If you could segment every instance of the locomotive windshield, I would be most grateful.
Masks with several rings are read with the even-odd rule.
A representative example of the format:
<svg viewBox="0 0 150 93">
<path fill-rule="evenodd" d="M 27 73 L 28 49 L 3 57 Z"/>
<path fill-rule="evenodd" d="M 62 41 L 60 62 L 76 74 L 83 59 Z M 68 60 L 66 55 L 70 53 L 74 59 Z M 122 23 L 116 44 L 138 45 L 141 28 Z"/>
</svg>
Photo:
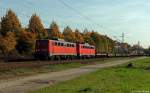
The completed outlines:
<svg viewBox="0 0 150 93">
<path fill-rule="evenodd" d="M 48 48 L 48 40 L 36 40 L 36 52 L 47 52 Z"/>
</svg>

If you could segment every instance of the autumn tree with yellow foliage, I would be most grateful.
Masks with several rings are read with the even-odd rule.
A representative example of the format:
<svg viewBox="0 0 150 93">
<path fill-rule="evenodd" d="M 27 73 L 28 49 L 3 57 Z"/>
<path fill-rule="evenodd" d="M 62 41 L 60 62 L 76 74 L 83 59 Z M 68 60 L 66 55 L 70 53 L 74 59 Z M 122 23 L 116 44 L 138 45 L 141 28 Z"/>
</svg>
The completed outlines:
<svg viewBox="0 0 150 93">
<path fill-rule="evenodd" d="M 81 33 L 77 28 L 75 31 L 75 36 L 76 42 L 80 43 L 84 43 L 84 39 Z"/>
<path fill-rule="evenodd" d="M 0 49 L 1 53 L 5 55 L 5 56 L 11 52 L 11 51 L 15 50 L 16 44 L 17 44 L 16 40 L 18 39 L 18 36 L 22 30 L 21 24 L 20 24 L 19 20 L 16 15 L 13 11 L 9 9 L 6 13 L 6 15 L 4 15 L 1 19 L 1 23 L 0 38 Z"/>
<path fill-rule="evenodd" d="M 64 27 L 63 36 L 64 34 L 64 39 L 69 42 L 76 42 L 76 39 L 75 34 L 69 26 L 68 25 L 65 29 Z"/>
<path fill-rule="evenodd" d="M 97 52 L 99 52 L 101 49 L 101 35 L 98 33 L 94 31 L 91 32 L 91 37 L 94 42 L 94 43 L 96 47 Z"/>
<path fill-rule="evenodd" d="M 37 39 L 44 39 L 48 37 L 48 34 L 45 29 L 41 22 L 41 19 L 39 18 L 40 17 L 35 14 L 33 14 L 30 19 L 29 21 L 28 30 L 34 34 L 35 34 Z"/>
<path fill-rule="evenodd" d="M 34 51 L 36 38 L 35 34 L 31 33 L 33 32 L 25 31 L 26 30 L 22 31 L 20 35 L 18 40 L 16 41 L 18 42 L 16 46 L 16 48 L 20 54 L 28 54 L 28 55 L 33 53 Z"/>
<path fill-rule="evenodd" d="M 83 37 L 86 44 L 87 43 L 93 45 L 95 45 L 95 43 L 93 39 L 91 37 L 91 32 L 86 29 L 85 29 L 83 33 Z"/>
<path fill-rule="evenodd" d="M 17 42 L 16 41 L 14 33 L 10 32 L 7 32 L 3 37 L 1 34 L 0 39 L 0 51 L 4 56 L 6 59 L 7 54 L 11 52 L 13 50 L 14 50 Z"/>
<path fill-rule="evenodd" d="M 12 32 L 17 36 L 22 29 L 21 24 L 19 21 L 19 20 L 16 15 L 12 10 L 8 10 L 6 14 L 6 15 L 1 18 L 1 33 L 2 35 L 6 35 L 8 31 L 9 32 Z"/>
<path fill-rule="evenodd" d="M 49 38 L 62 38 L 60 39 L 64 38 L 64 37 L 61 32 L 60 33 L 59 27 L 56 22 L 53 21 L 51 25 L 50 26 Z"/>
</svg>

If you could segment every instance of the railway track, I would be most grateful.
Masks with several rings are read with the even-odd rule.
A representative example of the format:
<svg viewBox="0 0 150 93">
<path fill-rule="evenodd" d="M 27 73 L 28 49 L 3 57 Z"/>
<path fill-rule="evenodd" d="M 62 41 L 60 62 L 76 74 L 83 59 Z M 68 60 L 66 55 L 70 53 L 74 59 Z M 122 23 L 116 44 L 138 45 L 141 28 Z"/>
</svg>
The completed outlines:
<svg viewBox="0 0 150 93">
<path fill-rule="evenodd" d="M 70 60 L 72 59 L 64 60 L 52 60 L 54 61 L 46 60 L 37 60 L 33 58 L 14 59 L 8 60 L 8 62 L 0 62 L 0 71 L 5 71 L 13 69 L 22 68 L 30 67 L 28 68 L 35 67 L 39 67 L 47 65 L 62 64 L 71 63 L 78 62 L 82 64 L 91 64 L 91 61 L 98 61 L 102 60 L 101 61 L 110 59 L 111 58 L 113 57 L 109 57 L 103 56 L 104 57 L 100 57 L 88 59 L 83 59 L 85 60 L 81 59 L 74 59 Z M 135 57 L 137 56 L 133 56 L 131 57 Z"/>
<path fill-rule="evenodd" d="M 78 62 L 84 64 L 89 64 L 92 62 L 89 62 L 89 59 L 82 60 L 78 59 L 70 60 L 62 60 L 52 61 L 44 60 L 46 61 L 40 60 L 34 60 L 32 59 L 30 60 L 26 61 L 28 60 L 24 60 L 20 61 L 22 60 L 10 62 L 1 62 L 0 65 L 0 71 L 5 71 L 13 69 L 22 68 L 27 67 L 31 68 L 32 67 L 39 67 L 47 65 L 62 64 L 73 63 Z M 99 60 L 105 60 L 109 58 L 96 58 L 94 59 L 90 59 L 91 61 L 94 60 L 94 61 Z"/>
</svg>

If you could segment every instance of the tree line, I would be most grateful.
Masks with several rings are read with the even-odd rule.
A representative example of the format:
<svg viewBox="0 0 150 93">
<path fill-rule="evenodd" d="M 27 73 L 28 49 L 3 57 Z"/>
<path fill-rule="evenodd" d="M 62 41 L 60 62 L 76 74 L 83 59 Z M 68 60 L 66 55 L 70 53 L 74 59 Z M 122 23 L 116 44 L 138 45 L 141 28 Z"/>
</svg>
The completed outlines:
<svg viewBox="0 0 150 93">
<path fill-rule="evenodd" d="M 64 29 L 61 33 L 59 26 L 56 22 L 53 21 L 50 25 L 47 31 L 43 25 L 39 16 L 35 14 L 34 14 L 30 17 L 28 25 L 26 28 L 22 26 L 15 12 L 10 9 L 6 12 L 6 14 L 1 18 L 0 25 L 0 50 L 1 54 L 7 55 L 10 54 L 17 53 L 21 55 L 29 55 L 34 53 L 35 43 L 36 40 L 39 39 L 45 39 L 60 38 L 65 40 L 66 41 L 70 42 L 87 43 L 91 44 L 96 46 L 97 52 L 103 53 L 107 53 L 112 52 L 114 45 L 114 41 L 109 37 L 105 35 L 102 35 L 95 31 L 90 31 L 87 29 L 81 32 L 78 28 L 74 30 L 68 26 L 64 28 Z"/>
</svg>

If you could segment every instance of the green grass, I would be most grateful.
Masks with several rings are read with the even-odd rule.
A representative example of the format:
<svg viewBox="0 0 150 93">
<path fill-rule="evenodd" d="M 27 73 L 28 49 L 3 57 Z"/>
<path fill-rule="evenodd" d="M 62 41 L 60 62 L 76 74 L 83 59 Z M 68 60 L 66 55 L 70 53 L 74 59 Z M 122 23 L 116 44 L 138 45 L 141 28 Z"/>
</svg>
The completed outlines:
<svg viewBox="0 0 150 93">
<path fill-rule="evenodd" d="M 121 65 L 123 66 L 118 66 L 114 67 L 101 69 L 97 71 L 86 75 L 82 75 L 81 77 L 71 80 L 59 83 L 55 85 L 50 86 L 42 89 L 31 92 L 28 93 L 134 93 L 133 91 L 150 91 L 150 58 L 147 58 L 140 60 L 132 62 L 131 62 L 133 65 L 133 67 L 127 67 L 127 64 Z M 138 92 L 139 93 L 141 92 Z"/>
</svg>

